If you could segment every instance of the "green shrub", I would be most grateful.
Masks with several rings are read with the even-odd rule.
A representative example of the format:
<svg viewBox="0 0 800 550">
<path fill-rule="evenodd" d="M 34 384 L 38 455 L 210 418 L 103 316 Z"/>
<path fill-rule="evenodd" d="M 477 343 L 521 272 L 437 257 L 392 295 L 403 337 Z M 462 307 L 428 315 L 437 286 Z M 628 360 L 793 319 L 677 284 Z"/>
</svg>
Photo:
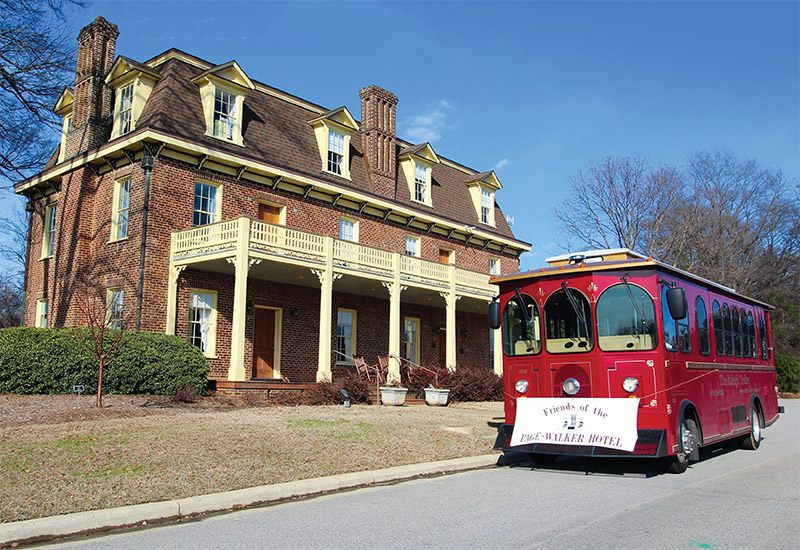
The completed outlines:
<svg viewBox="0 0 800 550">
<path fill-rule="evenodd" d="M 0 330 L 0 393 L 39 394 L 71 394 L 73 385 L 83 385 L 87 393 L 97 392 L 97 359 L 86 351 L 74 334 L 75 330 L 87 331 L 84 329 L 46 329 L 22 327 Z M 181 387 L 188 386 L 202 393 L 206 385 L 208 365 L 201 352 L 181 338 L 158 333 L 138 332 L 131 331 L 126 334 L 126 342 L 115 359 L 104 370 L 103 393 L 174 395 Z"/>
<path fill-rule="evenodd" d="M 777 383 L 780 391 L 790 393 L 800 393 L 800 359 L 787 353 L 778 353 L 776 356 L 776 367 Z"/>
</svg>

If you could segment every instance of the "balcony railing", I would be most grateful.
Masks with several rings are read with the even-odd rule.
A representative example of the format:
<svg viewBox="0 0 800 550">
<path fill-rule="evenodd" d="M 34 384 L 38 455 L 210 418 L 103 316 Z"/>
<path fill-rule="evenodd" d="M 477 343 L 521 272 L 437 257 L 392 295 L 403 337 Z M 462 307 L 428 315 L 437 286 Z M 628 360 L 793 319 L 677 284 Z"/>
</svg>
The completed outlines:
<svg viewBox="0 0 800 550">
<path fill-rule="evenodd" d="M 400 276 L 403 280 L 448 288 L 453 283 L 457 291 L 489 295 L 494 295 L 498 289 L 489 283 L 489 275 L 459 268 L 454 268 L 454 281 L 451 281 L 451 266 L 360 244 L 354 242 L 333 238 L 332 263 L 339 270 L 350 269 L 391 277 L 395 272 L 395 260 L 399 257 Z M 322 263 L 326 261 L 326 236 L 255 220 L 249 220 L 249 230 L 248 248 L 291 258 Z M 173 233 L 171 254 L 174 260 L 229 250 L 235 250 L 239 242 L 241 223 L 239 219 L 211 224 Z"/>
</svg>

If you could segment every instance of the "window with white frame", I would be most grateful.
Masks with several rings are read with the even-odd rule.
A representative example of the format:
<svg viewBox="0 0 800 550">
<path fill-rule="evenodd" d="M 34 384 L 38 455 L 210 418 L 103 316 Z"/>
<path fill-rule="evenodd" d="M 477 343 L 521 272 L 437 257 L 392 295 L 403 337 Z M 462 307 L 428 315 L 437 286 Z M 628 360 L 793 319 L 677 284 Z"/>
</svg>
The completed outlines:
<svg viewBox="0 0 800 550">
<path fill-rule="evenodd" d="M 423 165 L 417 164 L 415 166 L 415 185 L 414 200 L 421 202 L 427 202 L 427 170 Z"/>
<path fill-rule="evenodd" d="M 353 362 L 352 357 L 357 353 L 356 348 L 356 332 L 357 312 L 354 310 L 339 308 L 337 311 L 337 337 L 336 341 L 337 361 L 342 362 Z"/>
<path fill-rule="evenodd" d="M 48 299 L 39 299 L 37 301 L 36 308 L 35 327 L 42 328 L 46 328 L 48 325 Z"/>
<path fill-rule="evenodd" d="M 119 130 L 118 135 L 122 135 L 131 131 L 132 127 L 133 94 L 134 90 L 134 83 L 132 83 L 119 90 L 120 97 L 119 100 L 118 125 Z"/>
<path fill-rule="evenodd" d="M 405 253 L 406 255 L 418 257 L 420 254 L 419 239 L 418 237 L 406 236 L 405 239 Z"/>
<path fill-rule="evenodd" d="M 219 186 L 206 182 L 196 181 L 195 184 L 193 217 L 193 226 L 200 226 L 216 222 L 219 210 L 218 197 Z"/>
<path fill-rule="evenodd" d="M 489 275 L 500 275 L 500 259 L 491 257 L 489 259 Z"/>
<path fill-rule="evenodd" d="M 127 178 L 116 182 L 113 210 L 112 213 L 112 240 L 121 240 L 127 238 L 130 201 L 131 179 Z"/>
<path fill-rule="evenodd" d="M 485 189 L 481 189 L 481 223 L 487 224 L 491 224 L 491 210 L 492 206 L 491 202 L 491 193 Z"/>
<path fill-rule="evenodd" d="M 342 168 L 344 157 L 344 145 L 345 139 L 343 135 L 332 130 L 329 130 L 328 137 L 328 157 L 327 170 L 332 173 L 339 175 L 342 175 Z"/>
<path fill-rule="evenodd" d="M 339 228 L 339 239 L 355 242 L 357 241 L 356 232 L 356 222 L 353 220 L 345 218 L 341 218 Z"/>
<path fill-rule="evenodd" d="M 56 218 L 57 208 L 55 204 L 47 206 L 45 210 L 43 239 L 42 258 L 48 258 L 54 256 L 56 225 Z"/>
<path fill-rule="evenodd" d="M 213 136 L 228 140 L 233 140 L 234 136 L 236 100 L 236 95 L 218 87 L 215 90 L 213 118 Z"/>
<path fill-rule="evenodd" d="M 115 329 L 122 329 L 123 325 L 123 315 L 124 293 L 123 289 L 116 287 L 118 288 L 109 288 L 107 291 L 108 326 Z"/>
<path fill-rule="evenodd" d="M 216 296 L 216 292 L 204 291 L 190 291 L 189 298 L 188 327 L 188 334 L 189 342 L 200 350 L 207 356 L 213 356 L 215 351 Z"/>
<path fill-rule="evenodd" d="M 417 318 L 406 317 L 404 320 L 404 342 L 405 346 L 404 353 L 404 358 L 418 364 L 420 363 L 419 353 L 420 351 L 419 342 L 420 320 Z"/>
</svg>

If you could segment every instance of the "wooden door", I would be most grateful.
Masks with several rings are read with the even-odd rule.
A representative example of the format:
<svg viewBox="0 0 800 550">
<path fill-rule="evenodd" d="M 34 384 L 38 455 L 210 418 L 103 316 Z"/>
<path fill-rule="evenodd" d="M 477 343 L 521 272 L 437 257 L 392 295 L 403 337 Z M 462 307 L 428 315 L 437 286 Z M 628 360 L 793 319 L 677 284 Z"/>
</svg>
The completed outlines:
<svg viewBox="0 0 800 550">
<path fill-rule="evenodd" d="M 439 262 L 443 264 L 450 264 L 450 259 L 451 251 L 449 250 L 440 248 L 439 251 Z"/>
<path fill-rule="evenodd" d="M 446 367 L 446 347 L 447 345 L 446 330 L 442 327 L 439 332 L 439 366 L 442 368 Z"/>
<path fill-rule="evenodd" d="M 276 314 L 275 310 L 263 308 L 255 308 L 255 316 L 253 346 L 253 369 L 252 378 L 274 378 L 275 353 L 275 324 Z"/>
<path fill-rule="evenodd" d="M 280 223 L 280 215 L 281 207 L 263 203 L 259 203 L 258 219 L 269 223 L 278 224 Z"/>
</svg>

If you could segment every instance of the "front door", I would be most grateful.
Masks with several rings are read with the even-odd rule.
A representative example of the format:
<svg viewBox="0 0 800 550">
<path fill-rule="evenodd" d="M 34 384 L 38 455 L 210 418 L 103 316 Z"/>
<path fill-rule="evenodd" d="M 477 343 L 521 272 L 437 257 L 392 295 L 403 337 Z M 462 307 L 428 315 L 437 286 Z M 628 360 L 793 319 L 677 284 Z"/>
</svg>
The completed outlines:
<svg viewBox="0 0 800 550">
<path fill-rule="evenodd" d="M 255 308 L 255 316 L 253 346 L 253 369 L 252 378 L 274 378 L 275 354 L 275 329 L 276 311 L 272 309 L 260 308 Z"/>
</svg>

